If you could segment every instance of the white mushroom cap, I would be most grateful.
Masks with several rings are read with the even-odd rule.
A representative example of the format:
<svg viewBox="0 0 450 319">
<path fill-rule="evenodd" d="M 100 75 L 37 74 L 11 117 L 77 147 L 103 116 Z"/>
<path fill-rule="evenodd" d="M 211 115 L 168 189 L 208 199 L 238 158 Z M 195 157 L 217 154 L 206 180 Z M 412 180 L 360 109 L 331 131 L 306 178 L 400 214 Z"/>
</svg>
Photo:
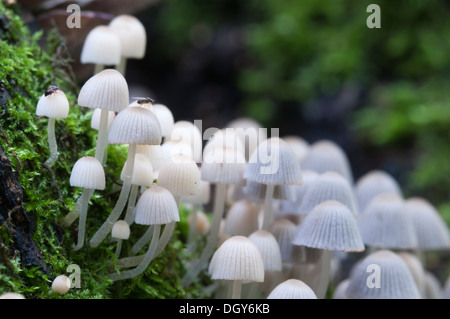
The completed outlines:
<svg viewBox="0 0 450 319">
<path fill-rule="evenodd" d="M 50 118 L 66 118 L 69 113 L 69 102 L 65 94 L 62 90 L 59 89 L 46 96 L 43 94 L 38 101 L 36 109 L 36 115 L 41 116 L 46 116 Z"/>
<path fill-rule="evenodd" d="M 267 231 L 263 230 L 256 230 L 247 237 L 258 247 L 260 252 L 263 259 L 265 271 L 282 271 L 282 261 L 280 248 L 276 239 L 273 234 Z"/>
<path fill-rule="evenodd" d="M 83 64 L 91 63 L 101 65 L 119 65 L 121 54 L 121 46 L 120 39 L 112 29 L 105 25 L 100 25 L 93 28 L 88 34 L 83 45 L 80 57 L 80 62 Z"/>
<path fill-rule="evenodd" d="M 106 109 L 110 111 L 119 112 L 128 107 L 129 97 L 128 85 L 125 79 L 120 72 L 114 69 L 105 69 L 88 79 L 82 87 L 78 96 L 78 104 L 81 106 L 91 108 L 97 108 Z"/>
<path fill-rule="evenodd" d="M 363 214 L 358 217 L 358 224 L 364 243 L 369 246 L 388 249 L 411 249 L 417 247 L 417 238 L 411 218 L 407 212 L 403 198 L 394 193 L 384 193 L 373 198 L 366 208 Z"/>
<path fill-rule="evenodd" d="M 158 171 L 160 166 L 163 162 L 165 159 L 161 145 L 150 145 L 140 144 L 142 145 L 137 145 L 136 149 L 136 153 L 140 153 L 146 155 L 150 160 L 154 171 Z"/>
<path fill-rule="evenodd" d="M 60 294 L 64 294 L 68 292 L 70 288 L 71 285 L 70 280 L 67 276 L 63 275 L 58 275 L 53 281 L 52 286 L 52 290 Z"/>
<path fill-rule="evenodd" d="M 191 145 L 194 160 L 196 163 L 200 163 L 202 158 L 202 154 L 203 144 L 202 135 L 199 128 L 193 123 L 186 121 L 176 121 L 170 135 L 166 137 L 166 141 L 170 140 L 171 141 L 183 141 Z"/>
<path fill-rule="evenodd" d="M 248 236 L 259 228 L 258 217 L 258 212 L 256 208 L 253 203 L 247 200 L 241 200 L 234 203 L 229 209 L 226 215 L 225 220 L 224 232 L 232 236 L 240 235 L 244 236 Z"/>
<path fill-rule="evenodd" d="M 201 205 L 205 205 L 209 203 L 211 198 L 211 186 L 209 182 L 201 180 L 200 183 L 199 190 L 198 194 L 190 196 L 183 196 L 182 199 L 183 202 L 188 203 Z"/>
<path fill-rule="evenodd" d="M 361 214 L 367 206 L 370 201 L 377 195 L 384 193 L 395 193 L 402 196 L 402 192 L 399 185 L 395 179 L 391 175 L 384 171 L 380 170 L 372 170 L 360 177 L 357 181 L 354 189 L 356 198 L 357 200 Z"/>
<path fill-rule="evenodd" d="M 0 299 L 27 299 L 24 296 L 18 293 L 10 292 L 8 292 L 1 295 L 0 294 Z"/>
<path fill-rule="evenodd" d="M 234 149 L 221 147 L 212 148 L 205 156 L 201 168 L 201 178 L 212 183 L 235 184 L 239 184 L 243 183 L 243 175 L 246 167 L 246 163 L 245 159 L 241 153 L 235 151 Z"/>
<path fill-rule="evenodd" d="M 258 182 L 264 184 L 271 184 L 275 185 L 286 184 L 290 185 L 295 184 L 302 184 L 302 178 L 301 169 L 294 152 L 289 144 L 281 139 L 276 137 L 273 137 L 260 143 L 251 156 L 244 174 L 244 178 L 248 180 Z"/>
<path fill-rule="evenodd" d="M 296 236 L 293 240 L 293 244 L 295 245 L 334 251 L 363 251 L 365 248 L 358 227 L 356 219 L 348 207 L 337 201 L 331 200 L 320 203 L 308 213 L 298 228 Z"/>
<path fill-rule="evenodd" d="M 352 271 L 350 277 L 350 282 L 346 290 L 347 296 L 351 299 L 417 299 L 422 298 L 412 275 L 408 267 L 401 257 L 389 250 L 379 250 L 367 256 L 359 263 L 355 267 Z M 375 288 L 367 283 L 372 280 L 368 276 L 373 276 L 373 284 L 376 284 L 378 275 L 379 281 L 379 288 Z"/>
<path fill-rule="evenodd" d="M 103 190 L 105 187 L 105 175 L 103 167 L 99 161 L 94 157 L 86 156 L 79 159 L 74 165 L 71 172 L 70 181 L 70 186 L 80 187 L 88 189 L 92 189 Z"/>
<path fill-rule="evenodd" d="M 142 23 L 136 18 L 130 15 L 123 14 L 118 16 L 114 18 L 110 21 L 109 26 L 116 34 L 120 40 L 121 46 L 121 55 L 128 58 L 142 59 L 145 54 L 147 42 L 147 38 L 146 31 Z"/>
<path fill-rule="evenodd" d="M 174 197 L 168 190 L 163 187 L 154 184 L 141 195 L 136 205 L 135 223 L 145 225 L 160 225 L 180 221 L 178 207 Z"/>
<path fill-rule="evenodd" d="M 303 197 L 298 213 L 301 214 L 307 214 L 317 205 L 327 200 L 335 200 L 340 202 L 349 208 L 356 217 L 359 213 L 356 200 L 351 184 L 343 176 L 336 172 L 329 171 L 321 174 L 311 183 Z"/>
<path fill-rule="evenodd" d="M 306 284 L 302 281 L 297 279 L 289 279 L 276 286 L 268 296 L 267 299 L 317 299 L 317 297 L 313 290 Z"/>
<path fill-rule="evenodd" d="M 221 246 L 215 252 L 211 260 L 209 268 L 209 272 L 211 275 L 211 279 L 236 280 L 262 282 L 264 281 L 264 263 L 260 252 L 257 246 L 249 239 L 243 236 L 232 236 L 223 242 Z"/>
<path fill-rule="evenodd" d="M 406 199 L 405 204 L 406 211 L 412 222 L 417 238 L 417 247 L 421 250 L 444 250 L 450 248 L 450 235 L 448 227 L 445 221 L 434 206 L 426 199 L 419 197 L 413 197 Z"/>
<path fill-rule="evenodd" d="M 168 189 L 174 196 L 190 196 L 198 194 L 200 185 L 200 171 L 196 163 L 189 157 L 181 155 L 174 155 L 165 161 L 161 166 L 159 170 L 157 184 Z"/>
<path fill-rule="evenodd" d="M 122 220 L 117 220 L 119 221 L 116 221 L 112 228 L 111 233 L 112 237 L 118 239 L 126 240 L 129 238 L 130 234 L 130 229 L 129 225 L 126 221 Z"/>
<path fill-rule="evenodd" d="M 128 107 L 118 113 L 112 123 L 108 135 L 108 144 L 138 144 L 159 145 L 162 140 L 160 123 L 154 114 L 146 108 L 138 107 Z"/>
<path fill-rule="evenodd" d="M 135 153 L 135 159 L 133 172 L 131 180 L 131 184 L 135 185 L 142 186 L 150 187 L 153 183 L 154 177 L 154 173 L 152 165 L 150 159 L 146 155 L 139 153 Z M 125 162 L 121 172 L 120 179 L 124 182 L 127 162 Z"/>
<path fill-rule="evenodd" d="M 307 155 L 310 147 L 307 141 L 300 137 L 295 135 L 288 135 L 281 138 L 285 141 L 291 146 L 293 150 L 296 155 L 297 159 L 300 164 L 303 162 Z"/>
<path fill-rule="evenodd" d="M 302 168 L 306 170 L 312 170 L 317 172 L 320 174 L 329 171 L 337 172 L 349 181 L 350 184 L 353 184 L 353 176 L 348 158 L 342 148 L 334 142 L 329 140 L 320 140 L 310 145 L 309 151 L 302 163 Z"/>
<path fill-rule="evenodd" d="M 101 109 L 100 108 L 96 108 L 93 113 L 91 119 L 91 128 L 98 130 L 99 130 L 100 124 Z M 108 130 L 111 124 L 115 116 L 115 112 L 111 111 L 108 111 L 108 124 L 107 128 Z"/>
<path fill-rule="evenodd" d="M 170 136 L 174 127 L 174 118 L 172 113 L 168 107 L 166 105 L 158 103 L 154 103 L 150 108 L 151 111 L 155 114 L 158 119 L 160 123 L 162 132 L 162 136 L 165 137 Z"/>
</svg>

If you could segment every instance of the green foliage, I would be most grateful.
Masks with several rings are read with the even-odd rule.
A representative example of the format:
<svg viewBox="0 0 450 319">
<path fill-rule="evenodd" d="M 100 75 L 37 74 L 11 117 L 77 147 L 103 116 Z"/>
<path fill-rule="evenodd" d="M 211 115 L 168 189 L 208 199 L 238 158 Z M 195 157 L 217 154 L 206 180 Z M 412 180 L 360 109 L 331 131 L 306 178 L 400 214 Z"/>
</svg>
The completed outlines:
<svg viewBox="0 0 450 319">
<path fill-rule="evenodd" d="M 153 298 L 171 298 L 202 295 L 198 284 L 184 290 L 179 283 L 186 267 L 179 258 L 185 246 L 180 239 L 180 230 L 176 228 L 172 241 L 141 277 L 115 283 L 107 278 L 115 261 L 115 243 L 108 240 L 97 248 L 90 248 L 87 244 L 80 251 L 73 251 L 72 246 L 76 241 L 77 221 L 71 227 L 61 227 L 60 219 L 73 209 L 82 190 L 69 186 L 69 179 L 73 164 L 82 156 L 94 155 L 97 131 L 90 128 L 91 111 L 81 107 L 76 103 L 79 90 L 69 66 L 71 60 L 64 47 L 64 41 L 56 31 L 44 35 L 41 31 L 32 35 L 15 11 L 6 8 L 0 1 L 0 17 L 8 23 L 0 28 L 0 73 L 1 85 L 8 96 L 1 108 L 0 126 L 2 131 L 0 142 L 18 176 L 24 195 L 23 205 L 34 228 L 33 239 L 40 251 L 44 262 L 49 268 L 48 273 L 38 267 L 30 268 L 22 264 L 19 255 L 13 250 L 13 241 L 4 226 L 0 226 L 0 294 L 12 291 L 23 294 L 26 298 L 65 299 Z M 103 192 L 95 192 L 90 202 L 86 233 L 89 240 L 109 214 L 119 194 L 121 169 L 126 159 L 127 147 L 120 145 L 110 145 L 105 169 L 107 186 Z M 56 120 L 56 132 L 59 155 L 58 161 L 50 169 L 43 165 L 49 154 L 47 138 L 47 118 L 35 116 L 37 100 L 50 85 L 57 85 L 65 92 L 70 104 L 69 117 Z M 81 288 L 73 288 L 63 295 L 52 292 L 51 285 L 54 278 L 62 273 L 68 276 L 67 267 L 72 264 L 79 264 L 81 272 Z M 186 212 L 179 226 L 186 229 Z M 44 48 L 38 45 L 38 40 L 46 44 Z M 124 250 L 129 249 L 129 243 L 125 243 Z"/>
</svg>

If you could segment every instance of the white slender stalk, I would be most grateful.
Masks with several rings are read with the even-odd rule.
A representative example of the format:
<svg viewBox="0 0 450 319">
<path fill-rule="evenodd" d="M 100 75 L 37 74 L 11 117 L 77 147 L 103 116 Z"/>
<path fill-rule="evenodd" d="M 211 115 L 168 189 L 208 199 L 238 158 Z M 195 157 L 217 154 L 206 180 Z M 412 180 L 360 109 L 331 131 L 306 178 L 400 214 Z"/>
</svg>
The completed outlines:
<svg viewBox="0 0 450 319">
<path fill-rule="evenodd" d="M 56 161 L 58 159 L 59 153 L 57 149 L 57 145 L 55 133 L 55 118 L 49 118 L 48 121 L 48 142 L 50 153 L 50 157 L 46 160 L 45 164 L 49 167 L 51 167 Z"/>
<path fill-rule="evenodd" d="M 273 221 L 273 197 L 275 185 L 269 184 L 266 187 L 265 201 L 264 204 L 264 213 L 262 229 L 268 231 L 269 227 Z"/>
<path fill-rule="evenodd" d="M 232 292 L 231 299 L 240 299 L 241 297 L 241 291 L 242 281 L 240 280 L 234 280 L 233 283 L 232 288 Z"/>
<path fill-rule="evenodd" d="M 318 298 L 319 299 L 323 299 L 326 297 L 327 289 L 328 287 L 331 274 L 331 272 L 332 251 L 328 250 L 322 250 L 322 254 L 319 263 L 320 261 L 320 279 L 318 285 L 316 294 Z"/>
<path fill-rule="evenodd" d="M 122 271 L 120 273 L 116 272 L 111 274 L 109 277 L 114 281 L 122 280 L 132 278 L 137 276 L 144 272 L 145 270 L 153 259 L 158 245 L 161 225 L 155 225 L 155 226 L 151 242 L 147 251 L 143 259 L 139 265 L 135 268 L 130 270 Z"/>
<path fill-rule="evenodd" d="M 116 70 L 120 72 L 121 73 L 123 77 L 125 77 L 127 62 L 127 58 L 123 56 L 122 55 L 119 63 L 116 67 Z"/>
<path fill-rule="evenodd" d="M 182 279 L 181 286 L 187 286 L 192 283 L 195 277 L 207 266 L 209 259 L 214 252 L 217 245 L 218 240 L 218 236 L 220 225 L 223 215 L 225 204 L 226 192 L 227 184 L 218 183 L 216 186 L 214 204 L 213 216 L 211 224 L 209 233 L 207 239 L 207 243 L 200 257 L 189 270 Z"/>
<path fill-rule="evenodd" d="M 95 64 L 94 66 L 94 70 L 93 75 L 94 75 L 100 72 L 104 69 L 104 65 L 100 64 Z"/>
<path fill-rule="evenodd" d="M 82 248 L 84 244 L 85 230 L 86 226 L 87 214 L 89 200 L 90 198 L 88 197 L 90 190 L 88 189 L 84 189 L 81 197 L 82 199 L 80 205 L 80 214 L 78 230 L 78 240 L 77 244 L 72 247 L 76 251 Z"/>
<path fill-rule="evenodd" d="M 132 256 L 137 254 L 145 245 L 145 244 L 149 242 L 152 236 L 153 232 L 153 225 L 150 225 L 146 231 L 137 241 L 132 247 L 131 250 L 131 254 Z"/>
<path fill-rule="evenodd" d="M 122 241 L 120 238 L 117 242 L 117 244 L 115 254 L 115 255 L 118 259 L 120 256 L 121 251 L 122 247 Z"/>
<path fill-rule="evenodd" d="M 89 201 L 94 191 L 95 190 L 89 189 L 87 193 L 82 193 L 81 197 L 79 197 L 75 205 L 74 209 L 70 212 L 64 217 L 61 219 L 62 224 L 68 227 L 69 226 L 79 217 L 81 208 L 81 203 L 87 199 Z"/>
<path fill-rule="evenodd" d="M 126 205 L 130 191 L 131 187 L 131 179 L 134 167 L 134 159 L 136 151 L 136 144 L 130 144 L 128 149 L 127 164 L 126 162 L 124 182 L 122 187 L 121 192 L 114 208 L 110 214 L 107 219 L 101 226 L 91 239 L 90 244 L 91 247 L 96 247 L 106 238 L 108 234 L 111 230 L 114 224 L 119 218 Z"/>
</svg>

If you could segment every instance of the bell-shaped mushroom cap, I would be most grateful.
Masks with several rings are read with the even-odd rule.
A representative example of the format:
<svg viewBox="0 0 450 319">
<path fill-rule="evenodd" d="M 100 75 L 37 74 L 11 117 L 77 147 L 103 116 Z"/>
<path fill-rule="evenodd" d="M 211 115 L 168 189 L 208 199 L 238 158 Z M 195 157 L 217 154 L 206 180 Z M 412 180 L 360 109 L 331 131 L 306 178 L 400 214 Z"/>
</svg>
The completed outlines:
<svg viewBox="0 0 450 319">
<path fill-rule="evenodd" d="M 200 185 L 200 171 L 196 163 L 189 157 L 181 155 L 174 155 L 165 161 L 161 166 L 159 170 L 157 184 L 167 189 L 175 196 L 190 196 L 198 194 Z"/>
<path fill-rule="evenodd" d="M 228 123 L 226 127 L 229 128 L 233 128 L 235 133 L 239 136 L 244 144 L 245 148 L 245 157 L 247 161 L 251 155 L 257 147 L 261 142 L 267 139 L 267 130 L 261 126 L 261 124 L 253 119 L 249 118 L 241 117 L 242 118 L 237 118 Z"/>
<path fill-rule="evenodd" d="M 246 161 L 245 156 L 245 147 L 239 135 L 235 133 L 234 128 L 226 128 L 220 130 L 216 129 L 216 130 L 208 140 L 203 150 L 203 157 L 205 157 L 208 152 L 217 148 L 217 147 L 224 148 L 228 148 L 232 149 L 241 154 L 244 162 Z"/>
<path fill-rule="evenodd" d="M 338 283 L 333 293 L 332 299 L 348 299 L 348 297 L 346 293 L 347 288 L 350 283 L 350 279 L 348 278 L 346 278 Z"/>
<path fill-rule="evenodd" d="M 200 182 L 199 191 L 196 195 L 188 196 L 183 196 L 182 199 L 183 202 L 186 203 L 201 205 L 205 205 L 209 203 L 211 198 L 211 186 L 209 182 L 201 180 Z"/>
<path fill-rule="evenodd" d="M 134 167 L 131 180 L 131 184 L 140 186 L 144 186 L 149 187 L 153 184 L 154 176 L 153 168 L 150 161 L 147 156 L 141 153 L 136 153 L 135 158 Z M 120 178 L 123 182 L 125 179 L 125 170 L 127 163 L 126 161 L 121 172 Z"/>
<path fill-rule="evenodd" d="M 395 179 L 389 174 L 381 170 L 374 170 L 367 173 L 358 179 L 355 185 L 355 194 L 359 207 L 361 214 L 367 206 L 370 201 L 377 195 L 384 193 L 395 193 L 402 196 L 402 193 L 400 187 Z"/>
<path fill-rule="evenodd" d="M 111 236 L 114 238 L 119 239 L 126 240 L 129 238 L 130 234 L 130 229 L 129 225 L 126 221 L 122 220 L 119 220 L 115 222 L 111 231 Z"/>
<path fill-rule="evenodd" d="M 241 200 L 234 203 L 229 209 L 226 215 L 225 220 L 224 232 L 232 236 L 240 235 L 244 236 L 248 236 L 252 233 L 257 230 L 259 226 L 258 221 L 258 212 L 256 208 L 253 203 L 247 200 Z"/>
<path fill-rule="evenodd" d="M 116 34 L 111 28 L 105 25 L 100 25 L 93 28 L 86 37 L 81 51 L 80 60 L 81 64 L 86 64 L 90 63 L 109 66 L 110 65 L 118 65 L 121 57 L 121 45 L 119 37 Z"/>
<path fill-rule="evenodd" d="M 349 208 L 353 215 L 358 216 L 358 210 L 356 201 L 353 190 L 349 182 L 343 176 L 338 173 L 329 171 L 321 174 L 309 185 L 303 197 L 298 213 L 301 214 L 307 214 L 317 205 L 327 200 L 335 200 L 340 202 Z"/>
<path fill-rule="evenodd" d="M 309 151 L 306 157 L 302 163 L 302 168 L 305 170 L 312 170 L 321 174 L 328 171 L 336 172 L 343 176 L 351 185 L 353 182 L 353 177 L 349 161 L 347 156 L 340 146 L 334 142 L 329 140 L 320 140 L 310 145 Z"/>
<path fill-rule="evenodd" d="M 125 79 L 120 72 L 114 69 L 106 69 L 91 77 L 85 82 L 80 91 L 78 97 L 78 104 L 84 107 L 105 109 L 109 111 L 119 112 L 128 107 L 129 97 L 128 85 Z"/>
<path fill-rule="evenodd" d="M 303 162 L 307 155 L 309 151 L 310 146 L 309 145 L 304 139 L 298 136 L 292 135 L 288 135 L 290 136 L 285 136 L 281 138 L 288 143 L 292 148 L 294 152 L 296 155 L 297 159 L 300 164 Z"/>
<path fill-rule="evenodd" d="M 24 296 L 18 293 L 12 292 L 7 292 L 1 295 L 0 294 L 0 299 L 27 299 Z"/>
<path fill-rule="evenodd" d="M 66 118 L 69 113 L 69 102 L 64 92 L 58 88 L 53 93 L 46 95 L 46 93 L 43 94 L 38 101 L 36 109 L 36 115 L 41 116 L 46 116 L 50 118 Z"/>
<path fill-rule="evenodd" d="M 411 218 L 407 213 L 404 199 L 397 194 L 387 193 L 378 195 L 369 203 L 364 212 L 358 218 L 358 225 L 362 237 L 365 244 L 369 246 L 390 249 L 411 249 L 417 247 L 417 237 L 415 233 Z"/>
<path fill-rule="evenodd" d="M 412 275 L 408 267 L 401 257 L 389 250 L 378 250 L 364 258 L 360 263 L 356 264 L 350 275 L 350 282 L 346 291 L 347 296 L 351 299 L 417 299 L 422 298 Z"/>
<path fill-rule="evenodd" d="M 412 221 L 413 227 L 417 237 L 417 248 L 421 250 L 433 250 L 450 249 L 450 235 L 447 225 L 437 210 L 428 200 L 418 197 L 413 197 L 405 200 L 406 211 Z"/>
<path fill-rule="evenodd" d="M 104 190 L 106 181 L 105 180 L 105 175 L 103 167 L 99 161 L 94 157 L 86 156 L 79 159 L 74 165 L 71 172 L 70 181 L 70 186 L 80 187 L 90 189 Z"/>
<path fill-rule="evenodd" d="M 146 155 L 150 160 L 154 171 L 158 171 L 160 166 L 163 162 L 165 159 L 161 145 L 147 145 L 141 144 L 143 145 L 137 145 L 136 149 L 136 153 L 140 153 Z"/>
<path fill-rule="evenodd" d="M 265 199 L 266 194 L 267 184 L 263 184 L 256 182 L 247 180 L 245 185 L 242 189 L 244 193 L 246 198 L 254 202 L 262 203 Z M 279 185 L 275 185 L 274 189 L 273 198 L 277 200 L 295 201 L 296 197 L 294 187 L 302 185 L 294 185 L 283 184 Z"/>
<path fill-rule="evenodd" d="M 291 243 L 296 234 L 297 229 L 297 225 L 293 222 L 287 219 L 282 218 L 276 220 L 270 225 L 269 230 L 275 237 L 279 245 L 283 262 L 289 262 L 292 260 L 292 256 L 294 245 Z"/>
<path fill-rule="evenodd" d="M 243 183 L 243 175 L 247 164 L 243 155 L 231 148 L 218 147 L 211 149 L 205 156 L 201 168 L 201 178 L 212 183 L 235 184 L 239 184 Z"/>
<path fill-rule="evenodd" d="M 145 28 L 141 22 L 133 16 L 124 14 L 115 17 L 110 21 L 109 26 L 118 37 L 120 41 L 121 47 L 121 54 L 123 57 L 130 58 L 141 59 L 144 57 L 146 48 L 147 41 L 147 37 Z"/>
<path fill-rule="evenodd" d="M 266 299 L 317 299 L 317 297 L 313 290 L 306 284 L 302 281 L 297 279 L 289 279 L 277 285 L 270 293 Z"/>
<path fill-rule="evenodd" d="M 276 137 L 273 137 L 260 143 L 251 156 L 244 174 L 244 178 L 250 181 L 254 181 L 264 184 L 270 184 L 275 185 L 286 184 L 290 185 L 295 184 L 302 184 L 302 176 L 301 169 L 294 152 L 289 144 L 281 139 Z"/>
<path fill-rule="evenodd" d="M 174 127 L 174 118 L 172 113 L 169 108 L 165 105 L 164 104 L 156 103 L 151 106 L 150 109 L 156 116 L 160 122 L 162 135 L 164 137 L 170 136 Z"/>
<path fill-rule="evenodd" d="M 101 109 L 97 108 L 96 108 L 93 113 L 91 119 L 91 128 L 98 130 L 99 130 L 100 124 Z M 108 111 L 108 124 L 107 126 L 108 130 L 111 124 L 115 116 L 115 112 L 111 111 Z"/>
<path fill-rule="evenodd" d="M 170 135 L 166 137 L 166 141 L 183 141 L 191 145 L 193 157 L 196 163 L 200 163 L 202 158 L 202 146 L 203 144 L 202 135 L 199 128 L 193 123 L 186 121 L 176 121 Z"/>
<path fill-rule="evenodd" d="M 160 225 L 180 221 L 178 207 L 174 197 L 168 190 L 163 187 L 154 184 L 141 195 L 136 205 L 135 223 L 145 225 Z"/>
<path fill-rule="evenodd" d="M 293 240 L 293 244 L 296 245 L 335 251 L 363 251 L 365 248 L 358 227 L 355 217 L 348 207 L 337 201 L 331 200 L 323 202 L 315 207 L 307 215 L 298 228 L 297 234 Z"/>
<path fill-rule="evenodd" d="M 154 114 L 146 108 L 138 107 L 128 107 L 117 114 L 111 125 L 108 135 L 108 144 L 137 144 L 158 145 L 161 143 L 162 139 L 160 123 Z"/>
<path fill-rule="evenodd" d="M 208 218 L 204 212 L 200 210 L 201 211 L 197 211 L 195 215 L 195 220 L 194 218 L 194 214 L 190 214 L 188 218 L 188 223 L 190 228 L 194 229 L 197 234 L 206 234 L 210 228 L 210 223 L 208 219 Z M 194 223 L 194 219 L 195 221 L 195 226 Z"/>
<path fill-rule="evenodd" d="M 319 175 L 317 172 L 308 170 L 302 170 L 303 184 L 301 185 L 294 185 L 290 186 L 291 190 L 294 192 L 295 196 L 294 200 L 285 199 L 281 200 L 281 211 L 285 213 L 296 214 L 294 215 L 301 214 L 300 208 L 307 190 L 313 183 Z"/>
<path fill-rule="evenodd" d="M 71 284 L 70 280 L 67 276 L 63 275 L 59 275 L 53 280 L 52 285 L 52 290 L 60 294 L 64 294 L 68 292 L 70 288 Z"/>
<path fill-rule="evenodd" d="M 260 252 L 263 259 L 265 271 L 282 271 L 282 261 L 280 248 L 276 239 L 273 234 L 267 231 L 263 230 L 256 230 L 247 237 L 258 247 Z"/>
<path fill-rule="evenodd" d="M 217 249 L 212 258 L 210 263 L 209 270 L 212 279 L 235 280 L 247 281 L 264 282 L 264 263 L 260 252 L 257 246 L 249 239 L 243 236 L 232 236 L 223 242 L 221 246 Z"/>
</svg>

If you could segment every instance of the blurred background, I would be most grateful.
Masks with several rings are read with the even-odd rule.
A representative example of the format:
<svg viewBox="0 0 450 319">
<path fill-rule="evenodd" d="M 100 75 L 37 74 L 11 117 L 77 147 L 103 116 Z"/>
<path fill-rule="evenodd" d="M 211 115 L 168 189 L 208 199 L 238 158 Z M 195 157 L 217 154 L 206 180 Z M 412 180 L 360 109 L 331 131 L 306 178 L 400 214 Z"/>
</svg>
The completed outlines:
<svg viewBox="0 0 450 319">
<path fill-rule="evenodd" d="M 31 27 L 49 29 L 56 26 L 67 41 L 67 46 L 73 57 L 73 69 L 81 86 L 92 74 L 93 65 L 80 65 L 79 56 L 85 36 L 95 25 L 106 24 L 117 14 L 131 14 L 138 18 L 146 27 L 148 44 L 145 59 L 128 61 L 126 77 L 132 93 L 151 97 L 170 108 L 176 120 L 203 120 L 203 128 L 224 126 L 236 117 L 251 117 L 267 128 L 279 127 L 281 136 L 298 135 L 310 143 L 323 139 L 331 140 L 339 144 L 348 155 L 356 179 L 372 169 L 384 169 L 398 180 L 406 196 L 424 196 L 437 207 L 450 225 L 450 60 L 450 3 L 446 1 L 422 1 L 287 0 L 283 1 L 263 0 L 195 0 L 136 0 L 130 1 L 108 0 L 60 1 L 18 0 L 24 11 L 24 17 Z M 68 3 L 78 3 L 82 10 L 82 29 L 67 29 Z M 381 28 L 369 29 L 366 24 L 368 16 L 367 5 L 377 3 L 381 9 Z"/>
</svg>

